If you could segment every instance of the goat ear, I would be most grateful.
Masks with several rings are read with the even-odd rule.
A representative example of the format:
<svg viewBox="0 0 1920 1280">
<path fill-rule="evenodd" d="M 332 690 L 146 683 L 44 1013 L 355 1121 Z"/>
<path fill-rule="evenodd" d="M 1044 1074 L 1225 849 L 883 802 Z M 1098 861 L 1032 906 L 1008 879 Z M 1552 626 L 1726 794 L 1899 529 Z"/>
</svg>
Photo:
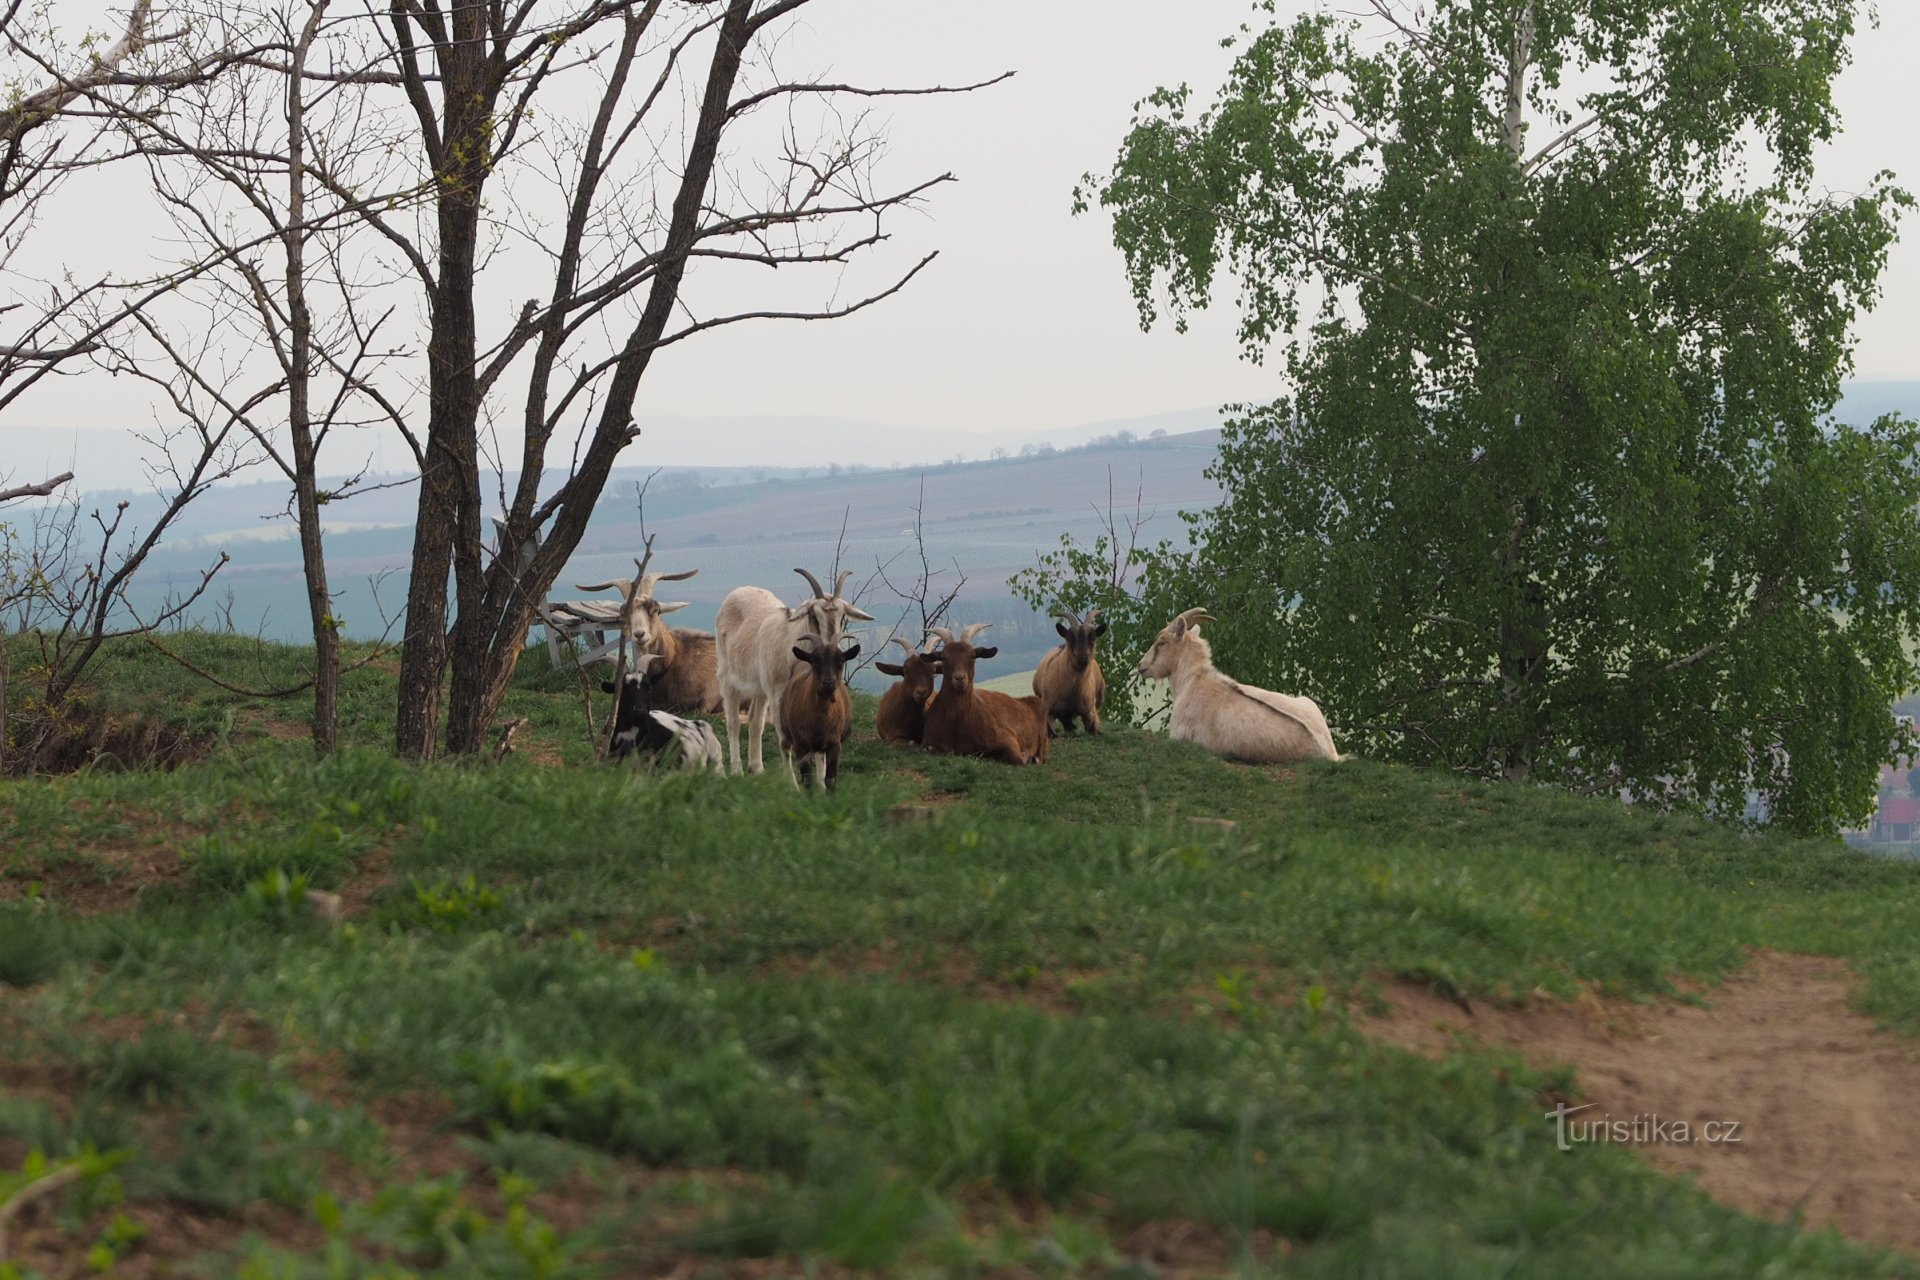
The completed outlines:
<svg viewBox="0 0 1920 1280">
<path fill-rule="evenodd" d="M 689 602 L 680 601 L 676 602 L 656 602 L 656 612 L 663 614 L 677 611 L 688 607 Z"/>
<path fill-rule="evenodd" d="M 896 677 L 904 676 L 904 668 L 901 664 L 897 664 L 880 661 L 874 664 L 875 668 L 883 674 Z"/>
<path fill-rule="evenodd" d="M 601 687 L 604 692 L 611 693 L 615 691 L 615 684 L 611 681 L 601 681 Z"/>
<path fill-rule="evenodd" d="M 1108 629 L 1108 622 L 1103 619 L 1095 625 L 1093 635 L 1097 638 L 1105 634 Z"/>
<path fill-rule="evenodd" d="M 1070 639 L 1067 627 L 1062 623 L 1056 621 L 1055 627 L 1056 633 L 1063 639 Z"/>
<path fill-rule="evenodd" d="M 977 660 L 983 660 L 990 659 L 996 656 L 998 651 L 997 646 L 991 646 L 987 647 L 974 649 L 974 658 Z"/>
<path fill-rule="evenodd" d="M 871 621 L 875 620 L 874 616 L 848 603 L 845 607 L 845 617 L 861 621 Z"/>
<path fill-rule="evenodd" d="M 839 652 L 841 661 L 849 661 L 857 657 L 862 647 L 856 643 Z"/>
<path fill-rule="evenodd" d="M 795 658 L 802 662 L 810 662 L 813 656 L 811 651 L 799 645 L 794 645 L 792 651 Z"/>
</svg>

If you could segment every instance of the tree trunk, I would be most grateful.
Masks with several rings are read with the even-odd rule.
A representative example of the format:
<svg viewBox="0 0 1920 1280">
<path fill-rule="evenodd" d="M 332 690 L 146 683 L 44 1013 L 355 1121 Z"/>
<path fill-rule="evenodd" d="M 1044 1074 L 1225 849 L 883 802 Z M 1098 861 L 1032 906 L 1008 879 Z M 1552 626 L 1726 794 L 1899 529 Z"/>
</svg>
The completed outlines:
<svg viewBox="0 0 1920 1280">
<path fill-rule="evenodd" d="M 673 207 L 661 263 L 650 288 L 648 301 L 616 364 L 592 439 L 554 509 L 545 539 L 525 570 L 520 568 L 516 541 L 532 531 L 509 520 L 505 544 L 482 579 L 476 568 L 473 581 L 481 588 L 470 602 L 464 589 L 451 641 L 453 668 L 446 746 L 451 754 L 474 754 L 484 749 L 485 737 L 509 686 L 536 607 L 580 541 L 616 457 L 631 438 L 631 417 L 640 382 L 673 313 L 690 252 L 697 240 L 702 212 L 744 51 L 751 38 L 751 0 L 733 0 L 720 27 L 699 116 Z M 471 505 L 472 546 L 476 567 L 479 544 L 479 502 L 477 488 Z"/>
<path fill-rule="evenodd" d="M 305 288 L 305 181 L 304 115 L 305 63 L 328 4 L 313 3 L 295 53 L 287 91 L 289 203 L 285 240 L 285 264 L 289 322 L 288 415 L 296 499 L 296 512 L 315 652 L 314 705 L 311 727 L 316 754 L 329 755 L 337 746 L 339 658 L 340 649 L 338 621 L 333 617 L 323 547 L 317 473 L 317 443 L 311 409 L 311 379 L 314 366 L 311 310 Z"/>
<path fill-rule="evenodd" d="M 444 117 L 438 149 L 442 157 L 436 193 L 439 246 L 429 342 L 429 421 L 418 503 L 396 721 L 396 750 L 404 759 L 431 759 L 436 744 L 442 676 L 451 657 L 459 670 L 472 659 L 470 644 L 450 651 L 446 625 L 448 571 L 456 574 L 460 614 L 478 601 L 480 538 L 477 435 L 480 404 L 476 371 L 475 266 L 483 189 L 489 170 L 490 130 L 499 85 L 488 56 L 487 5 L 452 5 L 452 41 L 438 49 Z"/>
</svg>

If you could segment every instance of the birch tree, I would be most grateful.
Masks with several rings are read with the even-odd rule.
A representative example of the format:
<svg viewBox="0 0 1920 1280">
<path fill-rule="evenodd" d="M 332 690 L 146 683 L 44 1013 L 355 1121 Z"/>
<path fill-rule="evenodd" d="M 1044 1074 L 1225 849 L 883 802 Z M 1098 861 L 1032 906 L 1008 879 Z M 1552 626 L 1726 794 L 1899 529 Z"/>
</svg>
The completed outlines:
<svg viewBox="0 0 1920 1280">
<path fill-rule="evenodd" d="M 1220 663 L 1241 676 L 1322 698 L 1344 742 L 1365 753 L 1736 814 L 1756 790 L 1785 825 L 1823 831 L 1870 810 L 1878 764 L 1912 747 L 1888 705 L 1916 681 L 1911 646 L 1920 635 L 1920 488 L 1914 424 L 1833 422 L 1858 311 L 1872 305 L 1907 195 L 1884 172 L 1853 192 L 1829 192 L 1815 180 L 1814 150 L 1840 127 L 1830 91 L 1857 30 L 1854 0 L 1428 0 L 1368 0 L 1359 16 L 1322 12 L 1245 31 L 1220 96 L 1201 112 L 1185 85 L 1148 97 L 1108 176 L 1087 182 L 1080 200 L 1108 209 L 1144 324 L 1182 319 L 1234 280 L 1246 356 L 1279 364 L 1291 394 L 1241 411 L 1221 442 L 1222 507 L 1194 520 L 1198 550 L 1153 556 L 1146 594 L 1212 608 Z"/>
</svg>

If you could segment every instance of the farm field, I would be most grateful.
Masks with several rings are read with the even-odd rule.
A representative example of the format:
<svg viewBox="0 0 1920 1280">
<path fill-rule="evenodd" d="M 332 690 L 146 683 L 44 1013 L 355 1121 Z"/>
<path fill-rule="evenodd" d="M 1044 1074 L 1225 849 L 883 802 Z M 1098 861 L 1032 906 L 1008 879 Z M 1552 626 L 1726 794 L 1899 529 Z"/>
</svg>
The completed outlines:
<svg viewBox="0 0 1920 1280">
<path fill-rule="evenodd" d="M 300 735 L 303 707 L 212 690 L 148 650 L 120 649 L 103 667 L 102 717 L 159 726 L 198 760 L 169 773 L 111 770 L 0 785 L 0 1207 L 0 1275 L 487 1276 L 906 1276 L 1695 1277 L 1920 1275 L 1920 1239 L 1898 1170 L 1913 1123 L 1851 1079 L 1920 1080 L 1920 866 L 1568 796 L 1362 762 L 1296 769 L 1240 767 L 1138 730 L 1056 740 L 1049 766 L 1024 769 L 882 748 L 863 699 L 838 793 L 800 795 L 777 769 L 753 779 L 634 773 L 592 763 L 578 684 L 531 653 L 503 714 L 530 720 L 504 764 L 410 767 L 388 759 L 389 659 L 348 677 L 341 756 L 316 764 Z M 1667 1111 L 1658 1056 L 1704 1038 L 1746 1090 L 1708 1101 L 1748 1126 L 1737 1154 L 1557 1144 L 1548 1111 L 1589 1101 L 1618 1113 L 1625 1078 Z M 190 634 L 168 641 L 238 685 L 297 673 L 301 651 Z M 1782 1137 L 1877 1137 L 1835 1155 Z"/>
</svg>

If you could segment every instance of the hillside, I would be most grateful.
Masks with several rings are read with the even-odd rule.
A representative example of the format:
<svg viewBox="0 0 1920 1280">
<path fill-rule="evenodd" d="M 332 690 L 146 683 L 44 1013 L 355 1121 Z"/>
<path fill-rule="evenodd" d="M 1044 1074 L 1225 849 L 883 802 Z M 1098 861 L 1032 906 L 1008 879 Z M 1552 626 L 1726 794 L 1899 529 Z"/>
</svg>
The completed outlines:
<svg viewBox="0 0 1920 1280">
<path fill-rule="evenodd" d="M 845 525 L 844 566 L 855 570 L 863 601 L 886 627 L 900 618 L 903 605 L 874 575 L 881 564 L 898 584 L 919 573 L 912 531 L 915 506 L 922 503 L 926 548 L 942 591 L 965 573 L 959 612 L 965 620 L 993 620 L 1008 670 L 1027 668 L 1055 641 L 1050 624 L 1010 597 L 1004 581 L 1068 535 L 1089 541 L 1098 534 L 1110 496 L 1120 519 L 1139 511 L 1141 544 L 1185 537 L 1177 512 L 1213 505 L 1219 490 L 1203 473 L 1214 457 L 1218 431 L 1202 431 L 1041 455 L 913 469 L 806 473 L 744 468 L 665 473 L 649 485 L 645 505 L 647 531 L 656 535 L 657 568 L 701 570 L 672 593 L 692 605 L 675 622 L 707 627 L 727 590 L 750 582 L 786 594 L 805 589 L 791 570 L 798 564 L 825 575 Z M 297 548 L 289 523 L 267 519 L 285 500 L 272 485 L 217 490 L 160 552 L 135 591 L 142 610 L 198 581 L 200 571 L 223 550 L 232 557 L 196 619 L 224 626 L 228 604 L 237 630 L 287 642 L 303 638 L 306 617 Z M 405 569 L 411 546 L 411 490 L 389 488 L 343 504 L 345 518 L 328 533 L 329 572 L 342 597 L 337 609 L 351 638 L 374 638 L 405 601 Z M 630 574 L 641 543 L 635 493 L 647 471 L 617 469 L 557 593 L 573 597 L 571 584 Z"/>
<path fill-rule="evenodd" d="M 1899 1098 L 1920 1080 L 1916 1050 L 1845 1008 L 1848 983 L 1885 1027 L 1920 1033 L 1920 868 L 1578 798 L 1362 762 L 1297 769 L 1245 768 L 1133 730 L 1060 741 L 1049 766 L 1024 769 L 885 749 L 872 740 L 866 701 L 837 794 L 802 797 L 782 778 L 655 776 L 590 764 L 577 689 L 531 655 L 507 709 L 532 720 L 519 755 L 496 767 L 405 767 L 380 755 L 392 678 L 375 665 L 349 678 L 345 755 L 316 765 L 295 737 L 302 708 L 209 690 L 147 651 L 120 650 L 107 667 L 113 715 L 164 714 L 200 737 L 208 756 L 171 774 L 108 771 L 0 785 L 0 1195 L 62 1179 L 15 1222 L 6 1261 L 69 1275 L 87 1251 L 115 1274 L 514 1276 L 1539 1276 L 1917 1276 L 1919 1242 L 1900 1162 L 1920 1131 Z M 1557 1145 L 1551 1111 L 1581 1105 L 1744 1121 L 1742 1147 Z M 193 657 L 238 681 L 296 670 L 299 652 L 189 636 Z"/>
</svg>

